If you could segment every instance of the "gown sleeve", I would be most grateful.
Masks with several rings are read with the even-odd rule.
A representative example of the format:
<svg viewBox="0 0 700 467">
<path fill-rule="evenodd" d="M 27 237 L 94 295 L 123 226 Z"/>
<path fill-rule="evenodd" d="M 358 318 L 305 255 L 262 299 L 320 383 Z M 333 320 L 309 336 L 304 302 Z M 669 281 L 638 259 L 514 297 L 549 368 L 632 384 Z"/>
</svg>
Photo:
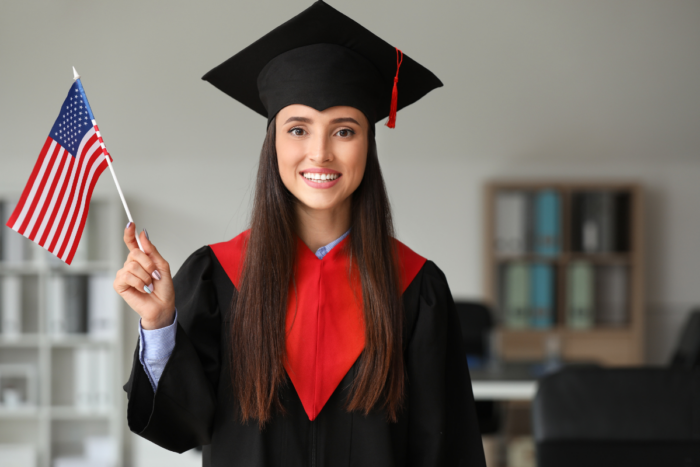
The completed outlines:
<svg viewBox="0 0 700 467">
<path fill-rule="evenodd" d="M 210 248 L 206 246 L 193 253 L 186 261 L 173 279 L 178 317 L 174 347 L 155 390 L 152 386 L 139 359 L 139 345 L 137 344 L 130 377 L 124 388 L 128 396 L 127 415 L 128 425 L 131 431 L 166 449 L 181 453 L 198 446 L 209 444 L 216 400 L 215 390 L 217 386 L 220 366 L 219 350 L 221 315 L 216 292 L 212 278 L 212 270 L 215 259 Z"/>
<path fill-rule="evenodd" d="M 405 352 L 405 362 L 408 381 L 408 451 L 409 466 L 486 467 L 469 373 L 455 305 L 444 274 L 433 262 L 427 261 L 423 268 L 417 303 L 413 305 L 416 313 Z"/>
</svg>

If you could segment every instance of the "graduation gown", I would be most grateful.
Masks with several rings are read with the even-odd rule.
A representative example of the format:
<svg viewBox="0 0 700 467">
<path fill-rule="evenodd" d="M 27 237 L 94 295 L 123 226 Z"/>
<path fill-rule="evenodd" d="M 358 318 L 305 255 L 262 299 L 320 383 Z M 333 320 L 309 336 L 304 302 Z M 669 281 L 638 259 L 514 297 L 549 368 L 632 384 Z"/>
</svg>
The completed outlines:
<svg viewBox="0 0 700 467">
<path fill-rule="evenodd" d="M 298 314 L 297 336 L 288 337 L 287 349 L 303 341 L 316 340 L 320 350 L 310 366 L 309 356 L 295 350 L 287 371 L 287 384 L 278 392 L 287 413 L 275 415 L 262 431 L 255 420 L 242 424 L 230 383 L 228 340 L 233 298 L 236 292 L 248 231 L 228 242 L 202 247 L 189 257 L 173 279 L 178 313 L 176 344 L 154 392 L 139 359 L 137 343 L 131 374 L 124 388 L 128 395 L 127 417 L 130 430 L 170 451 L 183 452 L 202 445 L 204 467 L 242 466 L 249 467 L 355 466 L 360 467 L 422 466 L 486 467 L 458 320 L 447 281 L 441 270 L 397 241 L 402 272 L 405 319 L 403 341 L 406 380 L 404 405 L 395 423 L 387 422 L 385 412 L 377 408 L 368 415 L 343 409 L 363 355 L 357 341 L 347 341 L 353 322 L 345 322 L 333 332 L 333 322 L 322 320 L 339 315 L 333 306 L 324 319 L 323 308 L 331 303 L 350 302 L 326 297 L 349 289 L 332 271 L 341 270 L 344 240 L 320 260 L 299 240 L 296 283 L 300 307 L 315 304 L 305 322 L 303 310 Z M 329 335 L 333 341 L 345 339 L 344 352 L 330 359 Z M 309 384 L 315 378 L 326 383 Z"/>
</svg>

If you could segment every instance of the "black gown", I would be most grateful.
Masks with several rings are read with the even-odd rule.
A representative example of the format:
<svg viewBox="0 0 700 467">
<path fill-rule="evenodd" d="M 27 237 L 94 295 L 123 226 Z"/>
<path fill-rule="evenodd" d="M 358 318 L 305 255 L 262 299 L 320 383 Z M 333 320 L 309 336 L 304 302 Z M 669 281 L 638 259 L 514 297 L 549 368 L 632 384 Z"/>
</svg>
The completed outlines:
<svg viewBox="0 0 700 467">
<path fill-rule="evenodd" d="M 454 303 L 444 274 L 433 262 L 425 261 L 405 289 L 403 299 L 405 311 L 404 356 L 406 376 L 406 400 L 396 423 L 387 422 L 384 411 L 374 410 L 368 415 L 347 411 L 343 408 L 362 356 L 354 363 L 313 421 L 309 418 L 290 378 L 279 394 L 287 413 L 275 415 L 262 431 L 254 421 L 242 424 L 237 415 L 237 404 L 230 386 L 229 358 L 227 347 L 232 298 L 237 291 L 232 280 L 210 245 L 193 252 L 174 277 L 178 321 L 175 347 L 158 383 L 155 393 L 139 360 L 137 343 L 130 377 L 124 388 L 128 396 L 127 418 L 130 430 L 170 451 L 181 452 L 203 445 L 203 466 L 208 467 L 240 466 L 245 467 L 357 466 L 486 467 L 469 375 Z"/>
</svg>

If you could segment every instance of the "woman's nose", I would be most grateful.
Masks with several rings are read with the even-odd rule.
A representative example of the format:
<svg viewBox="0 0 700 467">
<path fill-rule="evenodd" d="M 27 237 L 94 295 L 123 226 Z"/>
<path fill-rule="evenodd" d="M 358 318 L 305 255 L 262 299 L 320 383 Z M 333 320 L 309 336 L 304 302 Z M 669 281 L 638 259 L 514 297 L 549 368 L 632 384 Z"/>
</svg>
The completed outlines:
<svg viewBox="0 0 700 467">
<path fill-rule="evenodd" d="M 311 139 L 308 156 L 310 160 L 316 163 L 322 163 L 330 161 L 333 157 L 329 140 L 325 135 L 316 133 Z"/>
</svg>

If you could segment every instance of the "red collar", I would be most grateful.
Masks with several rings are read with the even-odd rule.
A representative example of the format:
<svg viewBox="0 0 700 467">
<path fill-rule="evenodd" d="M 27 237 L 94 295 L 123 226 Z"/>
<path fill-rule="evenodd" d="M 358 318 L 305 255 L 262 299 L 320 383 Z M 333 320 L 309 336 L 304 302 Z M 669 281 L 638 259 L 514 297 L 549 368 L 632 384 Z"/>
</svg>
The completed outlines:
<svg viewBox="0 0 700 467">
<path fill-rule="evenodd" d="M 349 240 L 349 235 L 338 244 L 321 260 L 298 238 L 297 245 L 295 284 L 290 284 L 286 321 L 287 335 L 286 342 L 287 358 L 285 368 L 297 392 L 310 420 L 314 420 L 363 350 L 365 342 L 361 285 L 356 273 L 349 276 L 349 260 L 345 247 Z M 238 289 L 242 264 L 250 231 L 248 230 L 228 242 L 211 245 L 212 250 L 234 285 Z M 397 240 L 402 276 L 402 292 L 408 287 L 426 261 Z"/>
</svg>

